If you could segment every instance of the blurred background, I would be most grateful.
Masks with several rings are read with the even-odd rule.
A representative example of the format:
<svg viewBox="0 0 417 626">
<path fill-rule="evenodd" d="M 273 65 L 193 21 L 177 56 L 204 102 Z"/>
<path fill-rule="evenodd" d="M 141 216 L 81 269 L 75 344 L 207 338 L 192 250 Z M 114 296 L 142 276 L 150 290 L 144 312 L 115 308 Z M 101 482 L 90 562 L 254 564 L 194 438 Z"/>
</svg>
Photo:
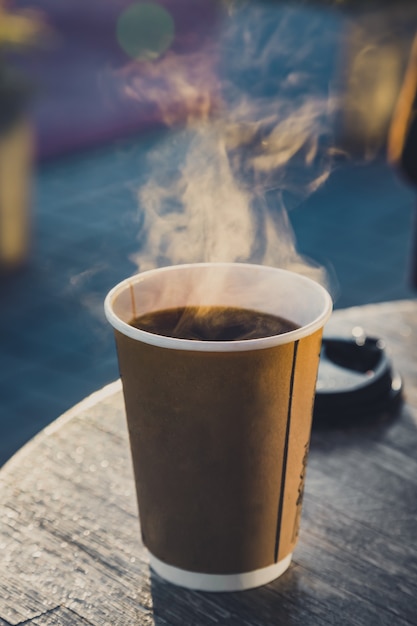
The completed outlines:
<svg viewBox="0 0 417 626">
<path fill-rule="evenodd" d="M 413 42 L 417 27 L 417 9 L 412 2 L 334 0 L 272 1 L 159 0 L 155 2 L 58 0 L 0 1 L 0 464 L 37 432 L 84 397 L 119 377 L 113 338 L 102 311 L 105 294 L 117 282 L 147 266 L 187 260 L 209 260 L 223 229 L 227 245 L 218 258 L 284 264 L 286 260 L 324 269 L 336 308 L 417 296 L 413 277 L 415 194 L 400 159 L 402 141 L 396 132 L 395 161 L 388 159 L 392 125 L 413 57 Z M 230 208 L 243 200 L 257 231 L 247 253 L 233 246 L 235 230 L 227 231 Z M 204 224 L 187 230 L 195 220 L 184 199 L 193 188 L 192 205 L 205 214 Z M 187 251 L 188 242 L 200 240 L 204 231 L 202 248 Z M 401 115 L 407 119 L 413 104 L 413 92 Z M 166 224 L 155 240 L 155 223 Z M 269 223 L 275 224 L 273 238 L 269 233 Z"/>
</svg>

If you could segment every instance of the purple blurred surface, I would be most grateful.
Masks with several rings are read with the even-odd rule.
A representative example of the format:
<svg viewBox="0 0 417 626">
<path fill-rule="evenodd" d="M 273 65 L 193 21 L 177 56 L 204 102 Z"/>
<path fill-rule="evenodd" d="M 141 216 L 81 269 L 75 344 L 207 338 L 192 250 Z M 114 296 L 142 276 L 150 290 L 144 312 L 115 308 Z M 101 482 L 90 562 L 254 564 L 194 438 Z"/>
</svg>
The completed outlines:
<svg viewBox="0 0 417 626">
<path fill-rule="evenodd" d="M 31 8 L 40 11 L 54 36 L 45 45 L 20 59 L 19 63 L 36 85 L 37 95 L 33 104 L 33 113 L 37 137 L 37 149 L 39 157 L 44 158 L 86 147 L 96 143 L 128 135 L 161 124 L 161 114 L 151 96 L 147 98 L 146 75 L 142 76 L 140 97 L 134 98 L 127 96 L 124 87 L 124 73 L 127 66 L 140 77 L 143 64 L 136 62 L 136 67 L 132 69 L 132 62 L 117 43 L 116 26 L 118 16 L 131 4 L 131 0 L 25 0 L 11 4 L 17 9 Z M 159 0 L 158 4 L 168 10 L 175 22 L 175 38 L 168 53 L 183 57 L 203 46 L 215 20 L 216 3 L 209 0 Z M 165 93 L 165 98 L 176 97 L 175 94 Z M 162 75 L 165 69 L 161 66 Z"/>
</svg>

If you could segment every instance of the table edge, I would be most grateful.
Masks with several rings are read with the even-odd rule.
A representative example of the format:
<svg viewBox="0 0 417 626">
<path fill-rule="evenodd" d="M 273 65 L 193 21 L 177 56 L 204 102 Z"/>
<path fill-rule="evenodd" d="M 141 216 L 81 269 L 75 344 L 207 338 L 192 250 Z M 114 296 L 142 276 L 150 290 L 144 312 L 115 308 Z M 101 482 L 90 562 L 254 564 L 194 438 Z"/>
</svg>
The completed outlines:
<svg viewBox="0 0 417 626">
<path fill-rule="evenodd" d="M 103 400 L 121 391 L 122 387 L 121 380 L 117 379 L 89 395 L 73 406 L 40 431 L 29 440 L 18 450 L 10 457 L 0 469 L 0 481 L 11 470 L 14 463 L 18 463 L 28 454 L 32 452 L 33 446 L 62 428 L 68 422 L 81 413 L 93 407 Z"/>
</svg>

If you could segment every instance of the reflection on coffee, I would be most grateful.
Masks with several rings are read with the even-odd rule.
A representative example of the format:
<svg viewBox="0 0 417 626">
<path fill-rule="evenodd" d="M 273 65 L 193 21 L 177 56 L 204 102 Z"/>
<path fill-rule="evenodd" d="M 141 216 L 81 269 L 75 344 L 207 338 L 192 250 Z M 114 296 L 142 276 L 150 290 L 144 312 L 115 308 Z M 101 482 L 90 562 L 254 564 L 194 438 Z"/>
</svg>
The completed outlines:
<svg viewBox="0 0 417 626">
<path fill-rule="evenodd" d="M 244 308 L 234 307 L 212 306 L 201 307 L 191 306 L 189 307 L 178 307 L 150 312 L 133 319 L 128 323 L 136 328 L 155 334 L 182 339 L 205 341 L 233 341 L 255 339 L 282 334 L 300 328 L 297 324 L 279 316 Z"/>
</svg>

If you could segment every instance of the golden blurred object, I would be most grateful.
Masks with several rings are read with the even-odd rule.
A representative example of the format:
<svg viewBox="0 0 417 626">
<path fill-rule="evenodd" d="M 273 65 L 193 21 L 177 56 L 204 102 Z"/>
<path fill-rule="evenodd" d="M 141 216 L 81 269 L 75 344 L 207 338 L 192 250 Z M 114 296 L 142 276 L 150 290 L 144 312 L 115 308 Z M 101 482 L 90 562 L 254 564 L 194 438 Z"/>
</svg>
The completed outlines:
<svg viewBox="0 0 417 626">
<path fill-rule="evenodd" d="M 414 40 L 406 73 L 399 95 L 392 120 L 388 138 L 388 159 L 394 165 L 401 166 L 403 155 L 411 125 L 415 123 L 416 113 L 417 77 L 417 35 Z"/>
<path fill-rule="evenodd" d="M 388 137 L 387 155 L 389 161 L 398 171 L 401 177 L 416 188 L 417 184 L 417 35 L 413 43 L 409 61 L 392 120 Z M 414 232 L 411 247 L 410 280 L 413 287 L 417 290 L 417 216 L 415 216 L 412 226 Z"/>
<path fill-rule="evenodd" d="M 9 64 L 6 57 L 0 57 L 0 274 L 8 273 L 24 265 L 28 257 L 30 241 L 30 198 L 34 141 L 32 129 L 27 113 L 27 109 L 31 96 L 32 87 L 29 81 Z M 4 8 L 4 3 L 0 0 L 0 50 L 22 50 L 47 41 L 48 30 L 38 12 L 29 10 L 11 13 Z"/>
<path fill-rule="evenodd" d="M 5 133 L 0 136 L 0 268 L 2 272 L 12 270 L 23 265 L 27 258 L 29 250 L 30 230 L 30 219 L 29 215 L 33 146 L 33 138 L 32 127 L 26 119 L 22 119 Z"/>
<path fill-rule="evenodd" d="M 17 46 L 32 45 L 38 41 L 45 30 L 45 26 L 39 17 L 35 14 L 30 13 L 26 14 L 14 14 L 7 12 L 0 7 L 0 46 Z"/>
<path fill-rule="evenodd" d="M 386 143 L 388 130 L 401 86 L 408 57 L 411 38 L 405 23 L 405 14 L 394 7 L 389 10 L 366 13 L 351 18 L 347 24 L 345 43 L 342 54 L 340 73 L 344 78 L 344 84 L 342 88 L 342 133 L 346 147 L 350 152 L 370 156 L 376 154 Z M 410 23 L 417 22 L 416 9 L 410 10 Z"/>
</svg>

